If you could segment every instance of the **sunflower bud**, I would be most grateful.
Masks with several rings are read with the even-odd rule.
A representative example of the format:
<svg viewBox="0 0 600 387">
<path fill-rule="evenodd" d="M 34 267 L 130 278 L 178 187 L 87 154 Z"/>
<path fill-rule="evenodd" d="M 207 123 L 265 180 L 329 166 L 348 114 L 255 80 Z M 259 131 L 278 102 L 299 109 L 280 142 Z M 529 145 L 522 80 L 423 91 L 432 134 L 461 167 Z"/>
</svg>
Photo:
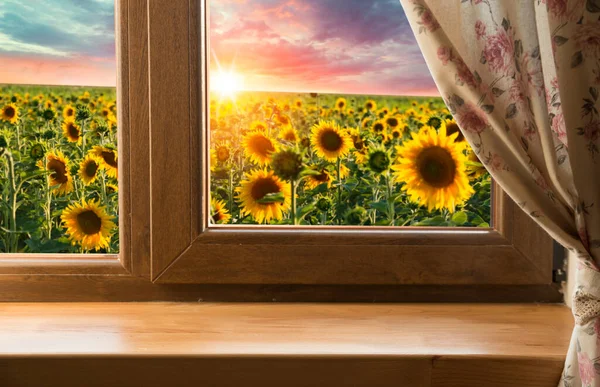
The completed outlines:
<svg viewBox="0 0 600 387">
<path fill-rule="evenodd" d="M 88 107 L 83 105 L 79 105 L 77 108 L 76 113 L 76 119 L 79 121 L 85 121 L 91 117 L 91 112 Z"/>
<path fill-rule="evenodd" d="M 287 181 L 294 181 L 298 179 L 299 175 L 303 168 L 303 164 L 301 156 L 290 148 L 289 150 L 284 150 L 274 154 L 271 162 L 275 175 Z"/>
<path fill-rule="evenodd" d="M 40 143 L 34 143 L 31 147 L 29 153 L 31 158 L 36 161 L 41 159 L 44 157 L 46 150 L 44 145 Z"/>
<path fill-rule="evenodd" d="M 330 210 L 333 206 L 332 200 L 328 197 L 322 197 L 316 202 L 316 206 L 318 210 L 322 212 L 326 212 Z"/>
<path fill-rule="evenodd" d="M 346 224 L 353 225 L 360 225 L 364 224 L 367 219 L 367 212 L 365 208 L 358 206 L 353 209 L 346 212 L 344 216 L 344 221 L 345 219 Z"/>
<path fill-rule="evenodd" d="M 369 153 L 368 160 L 368 166 L 370 170 L 377 174 L 383 173 L 389 169 L 391 161 L 389 154 L 385 151 L 381 149 L 375 149 Z"/>
</svg>

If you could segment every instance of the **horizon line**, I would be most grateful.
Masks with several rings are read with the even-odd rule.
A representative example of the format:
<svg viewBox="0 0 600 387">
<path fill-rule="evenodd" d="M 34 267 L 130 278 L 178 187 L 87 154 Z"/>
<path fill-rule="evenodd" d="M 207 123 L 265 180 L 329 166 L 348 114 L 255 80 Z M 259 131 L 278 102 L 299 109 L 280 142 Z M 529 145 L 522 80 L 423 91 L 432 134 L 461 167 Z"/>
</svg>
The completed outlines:
<svg viewBox="0 0 600 387">
<path fill-rule="evenodd" d="M 440 95 L 430 94 L 404 94 L 382 93 L 366 93 L 344 92 L 318 91 L 308 91 L 292 90 L 288 91 L 274 90 L 258 90 L 244 89 L 237 92 L 246 93 L 252 92 L 263 93 L 289 93 L 308 94 L 315 93 L 319 94 L 340 95 L 371 96 L 377 97 L 378 96 L 385 97 L 402 96 L 442 98 Z M 92 88 L 117 89 L 117 86 L 93 85 L 67 85 L 55 84 L 33 83 L 4 83 L 0 82 L 0 87 L 11 86 L 51 87 L 80 88 L 91 87 Z M 218 93 L 217 91 L 209 90 L 209 93 Z"/>
</svg>

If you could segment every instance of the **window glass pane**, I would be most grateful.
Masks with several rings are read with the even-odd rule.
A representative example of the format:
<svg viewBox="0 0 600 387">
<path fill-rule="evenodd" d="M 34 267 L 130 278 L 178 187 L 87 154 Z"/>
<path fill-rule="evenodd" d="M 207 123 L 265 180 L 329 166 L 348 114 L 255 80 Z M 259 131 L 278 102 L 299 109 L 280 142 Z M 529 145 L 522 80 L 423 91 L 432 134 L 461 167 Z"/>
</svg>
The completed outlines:
<svg viewBox="0 0 600 387">
<path fill-rule="evenodd" d="M 211 223 L 218 224 L 432 226 L 490 226 L 490 178 L 459 132 L 431 77 L 400 4 L 397 0 L 211 0 L 210 5 L 210 123 Z"/>
<path fill-rule="evenodd" d="M 41 0 L 37 1 L 3 0 L 0 5 L 0 169 L 0 252 L 25 253 L 118 252 L 117 151 L 117 132 L 114 0 Z"/>
</svg>

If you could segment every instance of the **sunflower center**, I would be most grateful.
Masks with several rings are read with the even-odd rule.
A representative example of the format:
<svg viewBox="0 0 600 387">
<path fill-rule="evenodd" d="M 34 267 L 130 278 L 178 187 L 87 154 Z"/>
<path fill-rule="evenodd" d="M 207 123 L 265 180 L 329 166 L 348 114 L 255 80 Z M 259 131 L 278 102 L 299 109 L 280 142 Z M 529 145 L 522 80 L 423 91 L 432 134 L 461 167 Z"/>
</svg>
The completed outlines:
<svg viewBox="0 0 600 387">
<path fill-rule="evenodd" d="M 12 118 L 14 117 L 16 113 L 15 108 L 11 106 L 7 106 L 5 109 L 5 114 L 8 118 Z"/>
<path fill-rule="evenodd" d="M 257 151 L 255 152 L 260 153 L 266 155 L 267 155 L 275 150 L 275 149 L 272 143 L 268 138 L 262 136 L 258 136 L 253 139 L 252 144 L 253 142 L 253 148 Z"/>
<path fill-rule="evenodd" d="M 329 181 L 329 174 L 324 171 L 321 174 L 313 176 L 314 180 L 318 181 L 319 182 L 325 182 Z"/>
<path fill-rule="evenodd" d="M 267 194 L 276 193 L 280 192 L 280 188 L 278 184 L 274 180 L 270 178 L 263 178 L 256 181 L 253 185 L 251 191 L 251 195 L 253 199 L 257 201 L 263 199 Z"/>
<path fill-rule="evenodd" d="M 217 152 L 217 157 L 219 161 L 223 162 L 228 160 L 229 158 L 229 150 L 225 147 L 220 147 Z"/>
<path fill-rule="evenodd" d="M 387 119 L 387 123 L 390 127 L 395 128 L 399 123 L 398 119 L 394 117 L 391 117 Z"/>
<path fill-rule="evenodd" d="M 66 115 L 68 117 L 70 117 L 74 116 L 75 111 L 73 110 L 75 109 L 70 108 L 68 110 L 67 108 Z"/>
<path fill-rule="evenodd" d="M 367 102 L 366 106 L 367 110 L 368 108 L 369 110 L 373 108 L 373 104 L 371 102 Z"/>
<path fill-rule="evenodd" d="M 87 235 L 93 235 L 101 232 L 102 222 L 101 218 L 92 210 L 87 210 L 82 212 L 77 215 L 77 222 L 82 232 Z"/>
<path fill-rule="evenodd" d="M 223 215 L 220 211 L 216 211 L 213 215 L 212 218 L 214 223 L 218 223 L 219 222 L 223 219 Z"/>
<path fill-rule="evenodd" d="M 103 151 L 102 154 L 103 159 L 108 165 L 112 167 L 117 168 L 117 163 L 115 153 L 111 151 Z"/>
<path fill-rule="evenodd" d="M 449 136 L 455 133 L 459 133 L 456 139 L 455 138 L 455 142 L 459 142 L 464 140 L 464 137 L 457 124 L 455 123 L 449 123 L 446 127 L 446 132 L 448 136 Z"/>
<path fill-rule="evenodd" d="M 373 128 L 375 132 L 379 132 L 383 131 L 384 127 L 382 123 L 375 123 L 374 127 Z"/>
<path fill-rule="evenodd" d="M 397 139 L 398 138 L 400 137 L 400 132 L 398 131 L 394 131 L 392 134 L 393 138 Z"/>
<path fill-rule="evenodd" d="M 79 129 L 73 123 L 69 123 L 67 127 L 67 130 L 70 137 L 74 138 L 78 138 L 80 134 Z"/>
<path fill-rule="evenodd" d="M 85 172 L 86 176 L 91 177 L 95 176 L 98 169 L 98 165 L 93 161 L 91 161 L 87 163 L 85 167 Z"/>
<path fill-rule="evenodd" d="M 446 187 L 453 183 L 456 172 L 456 164 L 451 154 L 445 149 L 438 146 L 435 146 L 424 149 L 418 156 L 416 162 L 419 173 L 425 182 L 434 187 L 439 188 Z"/>
<path fill-rule="evenodd" d="M 342 137 L 337 133 L 333 130 L 328 130 L 323 133 L 321 137 L 321 144 L 326 150 L 331 152 L 338 151 L 341 147 L 343 143 Z"/>
<path fill-rule="evenodd" d="M 51 159 L 47 164 L 47 169 L 53 171 L 50 176 L 54 181 L 60 184 L 66 183 L 68 181 L 68 177 L 66 175 L 66 165 L 59 160 Z"/>
</svg>

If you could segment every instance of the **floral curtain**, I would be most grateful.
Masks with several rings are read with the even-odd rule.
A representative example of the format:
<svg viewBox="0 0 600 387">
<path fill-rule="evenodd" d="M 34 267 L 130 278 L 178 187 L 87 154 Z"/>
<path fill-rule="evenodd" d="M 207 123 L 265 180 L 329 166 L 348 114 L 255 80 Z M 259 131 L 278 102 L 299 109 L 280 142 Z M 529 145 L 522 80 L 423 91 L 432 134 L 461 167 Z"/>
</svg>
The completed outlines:
<svg viewBox="0 0 600 387">
<path fill-rule="evenodd" d="M 560 386 L 600 386 L 600 196 L 600 0 L 531 0 L 521 1 L 477 0 L 400 0 L 428 65 L 442 96 L 469 142 L 493 177 L 510 196 L 554 238 L 578 256 L 579 264 L 573 310 L 576 324 Z"/>
</svg>

